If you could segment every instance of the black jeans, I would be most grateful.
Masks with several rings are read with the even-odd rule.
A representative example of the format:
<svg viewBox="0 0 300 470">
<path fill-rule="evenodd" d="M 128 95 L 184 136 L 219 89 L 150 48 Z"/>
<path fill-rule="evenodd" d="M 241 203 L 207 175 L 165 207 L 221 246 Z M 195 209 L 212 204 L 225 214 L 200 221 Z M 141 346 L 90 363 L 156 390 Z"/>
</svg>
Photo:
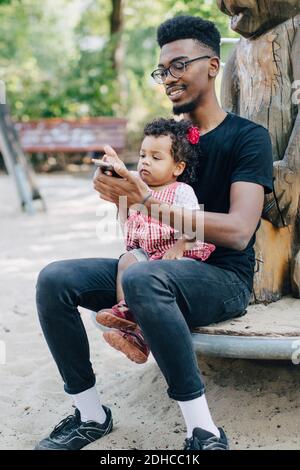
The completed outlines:
<svg viewBox="0 0 300 470">
<path fill-rule="evenodd" d="M 191 338 L 190 330 L 198 326 L 203 326 L 239 316 L 245 312 L 250 296 L 250 289 L 234 273 L 193 259 L 182 259 L 141 262 L 130 266 L 124 273 L 122 283 L 126 300 L 144 334 L 153 355 L 167 382 L 169 397 L 179 401 L 187 401 L 200 396 L 205 392 Z M 65 260 L 51 263 L 40 272 L 37 284 L 37 308 L 44 335 L 64 382 L 65 392 L 72 394 L 79 393 L 91 387 L 96 383 L 90 359 L 88 338 L 77 307 L 81 306 L 94 311 L 116 304 L 116 280 L 118 259 L 92 259 Z"/>
</svg>

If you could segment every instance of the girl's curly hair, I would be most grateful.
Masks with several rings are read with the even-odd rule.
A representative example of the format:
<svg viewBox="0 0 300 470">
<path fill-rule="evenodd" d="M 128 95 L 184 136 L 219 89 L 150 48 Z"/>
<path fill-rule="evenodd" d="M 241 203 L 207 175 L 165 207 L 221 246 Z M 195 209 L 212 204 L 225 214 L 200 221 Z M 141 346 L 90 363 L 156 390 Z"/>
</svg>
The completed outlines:
<svg viewBox="0 0 300 470">
<path fill-rule="evenodd" d="M 186 167 L 183 173 L 178 177 L 178 181 L 190 184 L 195 182 L 197 178 L 197 169 L 199 164 L 200 152 L 199 144 L 191 144 L 187 138 L 187 134 L 189 130 L 193 125 L 191 121 L 186 120 L 176 121 L 173 119 L 158 118 L 149 123 L 146 124 L 144 130 L 144 136 L 152 136 L 156 137 L 163 136 L 170 136 L 172 142 L 171 147 L 171 153 L 175 162 L 185 161 Z"/>
</svg>

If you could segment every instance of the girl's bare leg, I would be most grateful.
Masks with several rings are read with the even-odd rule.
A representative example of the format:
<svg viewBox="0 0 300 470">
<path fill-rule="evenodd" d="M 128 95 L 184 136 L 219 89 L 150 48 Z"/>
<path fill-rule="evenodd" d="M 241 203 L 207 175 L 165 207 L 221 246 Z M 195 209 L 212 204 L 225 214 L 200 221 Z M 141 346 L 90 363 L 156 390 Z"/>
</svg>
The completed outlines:
<svg viewBox="0 0 300 470">
<path fill-rule="evenodd" d="M 124 328 L 135 329 L 137 325 L 132 315 L 128 312 L 128 308 L 124 305 L 116 305 L 115 307 L 109 308 L 105 308 L 101 310 L 97 313 L 96 318 L 97 322 L 107 327 L 112 328 Z M 120 259 L 118 263 L 118 269 L 116 281 L 116 290 L 117 304 L 122 301 L 124 301 L 124 294 L 121 283 L 123 274 L 129 266 L 133 264 L 138 263 L 138 259 L 134 255 L 127 251 Z"/>
<path fill-rule="evenodd" d="M 121 282 L 123 273 L 129 266 L 138 262 L 134 255 L 133 256 L 130 252 L 126 252 L 120 259 L 118 265 L 118 270 L 116 284 L 116 290 L 117 302 L 119 302 L 124 299 L 124 293 L 123 291 Z"/>
</svg>

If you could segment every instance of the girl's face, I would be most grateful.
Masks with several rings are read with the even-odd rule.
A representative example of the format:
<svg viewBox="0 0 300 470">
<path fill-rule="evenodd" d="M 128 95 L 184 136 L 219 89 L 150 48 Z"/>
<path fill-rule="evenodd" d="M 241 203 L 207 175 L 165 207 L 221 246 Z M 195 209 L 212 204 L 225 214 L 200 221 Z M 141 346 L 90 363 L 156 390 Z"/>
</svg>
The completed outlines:
<svg viewBox="0 0 300 470">
<path fill-rule="evenodd" d="M 146 136 L 142 143 L 140 151 L 140 156 L 137 169 L 142 180 L 150 186 L 162 186 L 162 185 L 174 182 L 180 174 L 182 174 L 185 168 L 186 164 L 185 162 L 175 162 L 171 153 L 171 143 L 172 145 L 171 137 L 163 135 L 158 137 L 152 136 Z"/>
</svg>

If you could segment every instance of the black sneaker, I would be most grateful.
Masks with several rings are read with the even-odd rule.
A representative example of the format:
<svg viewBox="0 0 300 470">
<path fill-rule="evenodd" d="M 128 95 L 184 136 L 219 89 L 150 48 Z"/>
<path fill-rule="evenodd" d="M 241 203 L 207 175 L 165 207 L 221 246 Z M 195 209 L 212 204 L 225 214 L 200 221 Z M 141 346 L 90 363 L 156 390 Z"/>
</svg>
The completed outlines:
<svg viewBox="0 0 300 470">
<path fill-rule="evenodd" d="M 201 428 L 195 428 L 193 431 L 193 436 L 185 440 L 184 450 L 229 450 L 229 445 L 227 437 L 222 428 L 218 428 L 220 432 L 220 439 L 213 434 Z"/>
<path fill-rule="evenodd" d="M 79 410 L 75 408 L 75 414 L 67 417 L 60 422 L 54 429 L 48 437 L 42 440 L 36 445 L 35 450 L 78 450 L 111 432 L 113 425 L 111 410 L 103 405 L 103 408 L 107 417 L 105 422 L 102 424 L 92 421 L 82 422 L 81 419 Z"/>
</svg>

